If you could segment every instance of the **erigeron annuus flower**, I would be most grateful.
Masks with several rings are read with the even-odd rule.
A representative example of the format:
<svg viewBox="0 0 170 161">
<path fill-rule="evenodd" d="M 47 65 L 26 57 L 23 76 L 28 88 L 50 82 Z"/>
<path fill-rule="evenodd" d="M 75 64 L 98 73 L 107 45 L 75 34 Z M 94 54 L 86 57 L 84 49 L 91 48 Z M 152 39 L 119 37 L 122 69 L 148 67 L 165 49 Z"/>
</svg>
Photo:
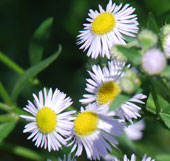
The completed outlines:
<svg viewBox="0 0 170 161">
<path fill-rule="evenodd" d="M 123 160 L 119 160 L 118 158 L 114 156 L 109 154 L 110 155 L 107 155 L 103 157 L 105 161 L 136 161 L 136 157 L 135 154 L 132 154 L 130 159 L 128 159 L 127 155 L 124 155 Z M 150 157 L 147 157 L 147 155 L 145 153 L 144 156 L 143 156 L 141 161 L 156 161 Z"/>
<path fill-rule="evenodd" d="M 129 4 L 127 4 L 122 7 L 122 4 L 118 5 L 114 4 L 112 4 L 112 0 L 110 0 L 106 7 L 105 11 L 99 4 L 99 11 L 96 10 L 94 11 L 90 9 L 88 14 L 89 18 L 85 19 L 89 22 L 84 24 L 84 29 L 82 30 L 78 36 L 78 40 L 77 44 L 82 44 L 80 48 L 84 50 L 84 51 L 88 49 L 87 56 L 91 56 L 91 57 L 96 59 L 99 55 L 103 57 L 105 56 L 110 59 L 110 51 L 113 45 L 117 44 L 121 44 L 125 45 L 126 43 L 125 38 L 122 36 L 125 35 L 132 37 L 135 37 L 137 32 L 138 32 L 138 25 L 137 18 L 136 14 L 132 13 L 136 10 L 132 7 L 129 7 Z"/>
<path fill-rule="evenodd" d="M 102 105 L 103 106 L 98 106 L 95 104 L 90 104 L 84 109 L 82 106 L 80 112 L 76 119 L 74 121 L 74 126 L 72 130 L 72 133 L 69 139 L 72 139 L 72 141 L 69 145 L 69 146 L 73 145 L 71 152 L 72 152 L 76 150 L 75 156 L 80 156 L 84 147 L 85 150 L 87 155 L 87 158 L 96 160 L 97 159 L 99 160 L 101 156 L 109 154 L 108 153 L 108 151 L 112 151 L 111 145 L 114 146 L 119 143 L 118 142 L 114 136 L 121 136 L 123 129 L 123 125 L 117 120 L 110 116 L 110 112 L 108 112 L 108 104 Z"/>
<path fill-rule="evenodd" d="M 124 128 L 124 130 L 127 136 L 130 140 L 140 140 L 141 139 L 143 135 L 143 131 L 145 127 L 145 125 L 144 120 L 141 120 Z"/>
<path fill-rule="evenodd" d="M 32 140 L 35 141 L 35 146 L 39 147 L 44 147 L 44 149 L 48 148 L 49 151 L 54 150 L 58 150 L 63 147 L 61 146 L 67 144 L 65 137 L 69 136 L 70 135 L 70 131 L 73 125 L 72 119 L 73 120 L 74 118 L 70 115 L 76 112 L 74 111 L 63 112 L 65 109 L 69 107 L 72 103 L 71 99 L 57 89 L 56 89 L 53 94 L 52 89 L 49 90 L 48 95 L 46 90 L 44 87 L 44 91 L 40 91 L 38 97 L 34 94 L 33 93 L 34 100 L 34 104 L 30 101 L 28 101 L 28 105 L 23 109 L 32 115 L 32 116 L 23 115 L 19 116 L 31 122 L 26 125 L 25 124 L 25 128 L 23 132 L 26 133 L 28 132 L 32 134 L 27 138 Z"/>
<path fill-rule="evenodd" d="M 75 161 L 77 160 L 73 157 L 71 157 L 71 153 L 70 153 L 66 156 L 65 154 L 63 159 L 58 158 L 58 161 Z"/>
<path fill-rule="evenodd" d="M 125 67 L 125 63 L 114 60 L 115 61 L 112 61 L 108 62 L 108 66 L 104 66 L 102 69 L 99 65 L 93 65 L 92 68 L 92 72 L 88 71 L 91 77 L 90 79 L 86 79 L 87 82 L 85 90 L 91 94 L 84 94 L 83 96 L 84 98 L 79 100 L 82 104 L 86 104 L 95 102 L 99 105 L 102 105 L 108 103 L 106 102 L 110 102 L 110 106 L 114 102 L 115 98 L 120 94 L 122 90 L 120 84 L 119 86 L 121 78 L 123 78 L 124 74 L 124 68 L 129 68 L 129 65 Z M 138 103 L 143 104 L 145 103 L 141 100 L 146 98 L 146 96 L 142 94 L 137 94 L 131 98 L 123 104 L 122 104 L 120 108 L 115 111 L 115 115 L 119 116 L 122 119 L 126 119 L 130 122 L 132 123 L 132 118 L 136 118 L 140 116 L 139 112 L 141 108 L 134 103 Z"/>
</svg>

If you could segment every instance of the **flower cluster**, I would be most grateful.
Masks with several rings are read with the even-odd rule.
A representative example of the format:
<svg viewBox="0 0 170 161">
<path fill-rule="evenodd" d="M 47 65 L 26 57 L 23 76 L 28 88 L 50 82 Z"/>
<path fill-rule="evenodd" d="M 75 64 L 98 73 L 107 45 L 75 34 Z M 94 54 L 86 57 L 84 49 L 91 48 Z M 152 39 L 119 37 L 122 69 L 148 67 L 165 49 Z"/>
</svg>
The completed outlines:
<svg viewBox="0 0 170 161">
<path fill-rule="evenodd" d="M 104 66 L 98 65 L 92 65 L 90 70 L 88 70 L 89 78 L 86 79 L 86 89 L 87 94 L 84 94 L 82 99 L 78 100 L 82 105 L 78 113 L 76 110 L 69 110 L 69 108 L 72 104 L 72 99 L 57 89 L 53 92 L 51 88 L 49 90 L 45 88 L 37 96 L 33 93 L 34 102 L 29 101 L 24 110 L 31 114 L 31 116 L 23 115 L 20 116 L 30 122 L 25 126 L 24 133 L 31 133 L 28 138 L 35 142 L 35 146 L 54 151 L 60 150 L 63 146 L 72 147 L 68 159 L 65 155 L 63 160 L 76 160 L 71 158 L 71 152 L 76 156 L 80 156 L 85 149 L 88 159 L 95 160 L 100 160 L 101 157 L 105 156 L 104 159 L 108 160 L 109 153 L 119 143 L 118 139 L 124 131 L 130 139 L 135 140 L 140 139 L 142 136 L 141 132 L 144 128 L 144 122 L 142 121 L 134 124 L 134 121 L 140 117 L 141 104 L 145 104 L 146 95 L 140 92 L 132 92 L 130 96 L 125 95 L 124 87 L 121 82 L 125 78 L 127 70 L 132 70 L 130 65 L 125 61 L 121 61 L 116 58 L 111 56 L 111 49 L 116 45 L 126 45 L 126 36 L 135 37 L 138 32 L 138 26 L 137 15 L 134 13 L 135 9 L 127 4 L 123 6 L 122 4 L 117 5 L 110 0 L 105 10 L 99 5 L 99 11 L 90 9 L 88 14 L 90 18 L 87 18 L 88 23 L 84 23 L 84 28 L 78 36 L 77 44 L 80 45 L 80 49 L 87 50 L 87 56 L 90 56 L 95 59 L 106 56 L 109 59 Z M 152 50 L 142 58 L 144 70 L 147 71 L 148 64 L 148 59 L 150 52 L 154 52 L 159 56 L 160 52 Z M 154 73 L 159 70 L 153 66 L 151 73 L 156 74 Z M 133 154 L 130 161 L 135 161 L 137 157 Z M 144 155 L 142 161 L 151 160 Z M 119 159 L 113 156 L 112 160 L 119 161 Z M 128 161 L 129 160 L 125 154 L 124 161 Z M 122 102 L 117 105 L 120 97 Z M 157 59 L 153 60 L 151 61 L 157 61 Z"/>
</svg>

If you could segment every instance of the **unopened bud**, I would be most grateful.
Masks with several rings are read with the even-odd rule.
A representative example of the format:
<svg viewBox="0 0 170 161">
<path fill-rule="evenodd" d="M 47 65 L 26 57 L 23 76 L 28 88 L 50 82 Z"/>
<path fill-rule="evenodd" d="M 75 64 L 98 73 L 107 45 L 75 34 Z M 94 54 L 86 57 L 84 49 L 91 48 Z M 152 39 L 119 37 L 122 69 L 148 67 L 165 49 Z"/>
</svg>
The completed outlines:
<svg viewBox="0 0 170 161">
<path fill-rule="evenodd" d="M 124 76 L 120 81 L 120 85 L 123 91 L 124 92 L 128 94 L 130 94 L 135 93 L 138 88 L 140 87 L 141 83 L 140 79 L 139 79 L 134 71 L 130 70 L 129 70 L 127 71 L 126 71 Z"/>
<path fill-rule="evenodd" d="M 122 54 L 124 53 L 122 53 L 118 50 L 116 45 L 113 45 L 110 53 L 112 58 L 115 58 L 121 61 L 125 61 L 128 59 Z"/>
<path fill-rule="evenodd" d="M 164 69 L 166 65 L 166 59 L 163 53 L 158 49 L 152 49 L 150 50 L 143 55 L 142 60 L 142 66 L 145 72 L 150 75 L 156 75 L 161 73 Z"/>
<path fill-rule="evenodd" d="M 148 30 L 144 30 L 140 32 L 137 37 L 140 45 L 141 45 L 141 47 L 147 50 L 148 49 L 156 45 L 158 39 L 156 33 L 155 35 L 152 31 Z"/>
</svg>

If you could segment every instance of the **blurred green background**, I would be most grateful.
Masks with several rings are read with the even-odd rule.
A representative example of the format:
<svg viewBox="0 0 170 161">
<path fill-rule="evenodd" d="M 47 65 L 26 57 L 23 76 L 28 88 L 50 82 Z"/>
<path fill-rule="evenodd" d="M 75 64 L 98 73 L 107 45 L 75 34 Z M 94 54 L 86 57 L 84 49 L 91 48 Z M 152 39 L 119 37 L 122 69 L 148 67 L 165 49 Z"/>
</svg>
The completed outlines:
<svg viewBox="0 0 170 161">
<path fill-rule="evenodd" d="M 56 61 L 46 69 L 38 75 L 38 79 L 40 80 L 41 84 L 37 86 L 33 86 L 29 84 L 24 89 L 18 100 L 18 106 L 21 108 L 26 105 L 28 99 L 32 100 L 32 92 L 36 93 L 44 87 L 52 87 L 53 89 L 58 88 L 73 99 L 75 107 L 79 108 L 80 104 L 78 102 L 84 92 L 85 84 L 85 78 L 89 75 L 87 75 L 85 66 L 89 59 L 86 54 L 79 50 L 79 48 L 76 44 L 76 37 L 79 31 L 83 29 L 83 25 L 87 16 L 89 9 L 98 9 L 98 4 L 101 4 L 104 9 L 108 1 L 106 0 L 69 0 L 65 1 L 53 0 L 0 0 L 0 50 L 24 69 L 28 69 L 30 67 L 28 46 L 34 32 L 38 27 L 46 18 L 53 17 L 54 19 L 49 39 L 45 46 L 43 58 L 47 57 L 57 50 L 59 42 L 62 46 L 62 53 Z M 159 27 L 169 22 L 170 22 L 170 0 L 113 0 L 117 3 L 129 3 L 136 8 L 136 13 L 138 16 L 138 20 L 140 24 L 140 29 L 146 28 L 147 19 L 149 12 L 152 12 L 156 20 Z M 154 156 L 160 152 L 170 152 L 170 132 L 162 127 L 159 122 L 155 122 L 147 117 L 146 120 L 147 124 L 143 141 L 136 144 L 143 153 L 147 153 Z M 5 141 L 12 144 L 23 145 L 24 147 L 28 147 L 38 152 L 45 152 L 46 156 L 51 155 L 57 156 L 58 152 L 49 153 L 46 151 L 34 147 L 34 143 L 26 139 L 28 135 L 22 133 L 24 125 L 23 123 L 19 123 L 15 129 Z M 0 80 L 7 89 L 8 91 L 10 94 L 19 75 L 0 62 Z M 17 155 L 4 145 L 0 145 L 0 161 L 7 161 L 30 160 Z M 140 145 L 144 143 L 144 147 Z M 129 154 L 134 152 L 128 152 Z"/>
</svg>

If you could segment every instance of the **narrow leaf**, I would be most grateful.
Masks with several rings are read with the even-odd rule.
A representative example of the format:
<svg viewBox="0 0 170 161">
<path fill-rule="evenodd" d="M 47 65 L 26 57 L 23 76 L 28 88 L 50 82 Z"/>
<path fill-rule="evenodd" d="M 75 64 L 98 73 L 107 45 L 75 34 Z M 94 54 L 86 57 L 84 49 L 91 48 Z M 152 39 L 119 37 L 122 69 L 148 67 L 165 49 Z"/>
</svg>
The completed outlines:
<svg viewBox="0 0 170 161">
<path fill-rule="evenodd" d="M 42 59 L 43 53 L 44 48 L 47 41 L 49 37 L 51 28 L 52 27 L 53 19 L 54 18 L 49 18 L 44 21 L 43 22 L 38 28 L 35 32 L 30 43 L 29 47 L 29 51 L 30 61 L 31 65 L 35 65 L 36 64 Z"/>
<path fill-rule="evenodd" d="M 4 53 L 0 52 L 0 61 L 2 62 L 7 66 L 17 73 L 20 74 L 24 73 L 24 70 L 19 66 L 12 60 L 5 55 Z"/>
<path fill-rule="evenodd" d="M 59 45 L 59 47 L 58 51 L 49 57 L 35 65 L 30 68 L 24 72 L 25 73 L 21 75 L 17 81 L 12 92 L 12 96 L 13 100 L 17 100 L 18 97 L 20 93 L 26 85 L 29 79 L 35 76 L 49 66 L 59 55 L 61 51 L 61 45 Z"/>
<path fill-rule="evenodd" d="M 40 161 L 45 160 L 46 157 L 42 155 L 44 154 L 39 154 L 39 153 L 34 151 L 31 149 L 21 146 L 15 145 L 5 142 L 5 143 L 0 144 L 0 149 L 1 149 L 5 150 L 4 149 L 16 155 L 26 158 L 37 161 Z"/>
<path fill-rule="evenodd" d="M 164 113 L 160 113 L 160 116 L 163 121 L 168 128 L 170 129 L 170 114 Z"/>
<path fill-rule="evenodd" d="M 8 94 L 8 93 L 2 83 L 0 81 L 0 94 L 4 102 L 11 105 L 12 103 L 12 101 L 9 95 Z"/>
<path fill-rule="evenodd" d="M 119 94 L 112 103 L 110 109 L 110 111 L 117 110 L 115 109 L 120 108 L 120 106 L 130 99 L 130 97 L 126 95 L 122 94 Z"/>
<path fill-rule="evenodd" d="M 152 13 L 149 13 L 147 21 L 147 28 L 153 31 L 154 32 L 159 33 L 159 28 L 154 16 Z"/>
<path fill-rule="evenodd" d="M 9 121 L 11 122 L 7 122 L 0 124 L 0 143 L 7 137 L 14 128 L 16 124 L 16 121 Z"/>
<path fill-rule="evenodd" d="M 135 48 L 128 48 L 124 46 L 120 45 L 117 45 L 116 47 L 118 51 L 122 53 L 132 64 L 136 66 L 141 64 L 141 55 L 139 50 Z"/>
</svg>

